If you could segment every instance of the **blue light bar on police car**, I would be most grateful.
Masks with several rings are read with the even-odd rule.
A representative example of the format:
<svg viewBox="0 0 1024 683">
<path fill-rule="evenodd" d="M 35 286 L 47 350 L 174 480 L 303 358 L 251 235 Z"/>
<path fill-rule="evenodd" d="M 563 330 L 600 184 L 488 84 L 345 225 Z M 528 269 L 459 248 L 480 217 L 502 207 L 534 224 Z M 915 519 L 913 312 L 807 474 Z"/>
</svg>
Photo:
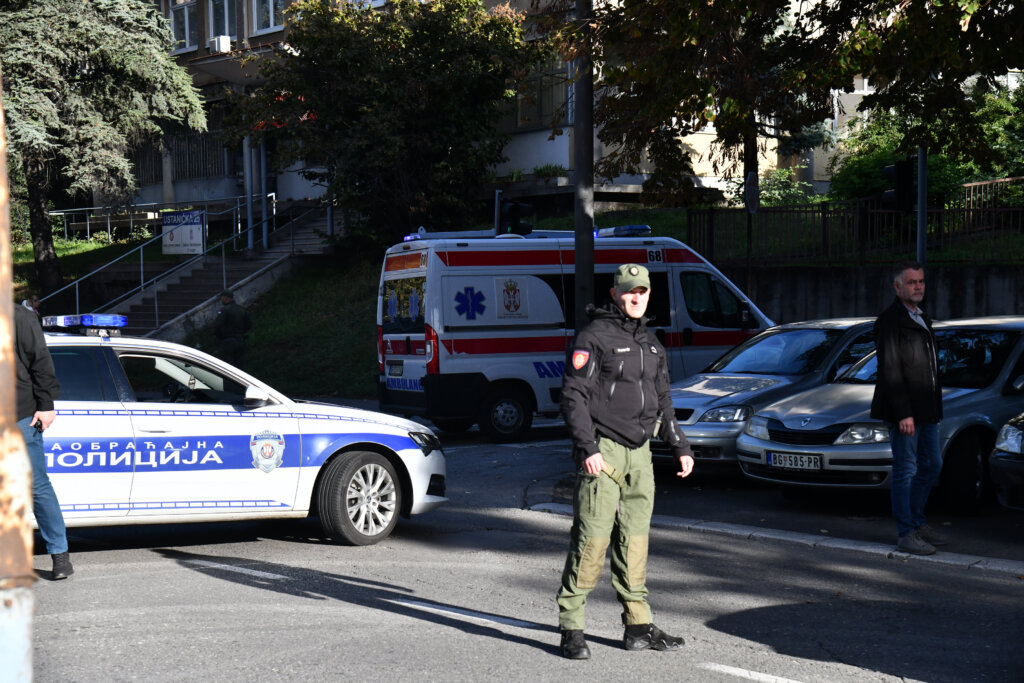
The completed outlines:
<svg viewBox="0 0 1024 683">
<path fill-rule="evenodd" d="M 594 232 L 594 237 L 618 237 L 645 236 L 651 234 L 651 229 L 649 225 L 625 225 L 599 229 Z"/>
<path fill-rule="evenodd" d="M 83 314 L 81 315 L 46 316 L 42 320 L 43 327 L 82 328 L 86 327 L 109 328 L 119 328 L 127 326 L 127 316 L 113 314 Z"/>
</svg>

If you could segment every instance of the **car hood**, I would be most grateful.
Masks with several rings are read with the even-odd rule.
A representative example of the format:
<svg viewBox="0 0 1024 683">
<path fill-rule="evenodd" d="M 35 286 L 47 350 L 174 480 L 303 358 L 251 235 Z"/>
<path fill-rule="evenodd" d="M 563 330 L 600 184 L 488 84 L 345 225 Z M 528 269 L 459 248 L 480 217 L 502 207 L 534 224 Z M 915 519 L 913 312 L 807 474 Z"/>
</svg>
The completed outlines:
<svg viewBox="0 0 1024 683">
<path fill-rule="evenodd" d="M 375 411 L 310 400 L 293 399 L 297 408 L 321 415 L 327 415 L 392 427 L 399 432 L 434 432 L 431 428 L 418 422 L 388 414 Z"/>
<path fill-rule="evenodd" d="M 835 424 L 863 422 L 880 422 L 870 417 L 870 408 L 874 390 L 874 384 L 854 384 L 841 383 L 823 385 L 800 393 L 772 404 L 759 411 L 757 415 L 781 421 L 787 428 L 810 430 L 820 429 Z M 946 406 L 952 401 L 973 393 L 973 389 L 952 388 L 943 390 L 943 402 Z"/>
<path fill-rule="evenodd" d="M 787 376 L 713 373 L 695 375 L 671 385 L 671 398 L 675 407 L 694 408 L 698 406 L 709 406 L 713 404 L 747 404 L 758 399 L 767 392 L 792 385 L 797 378 Z"/>
</svg>

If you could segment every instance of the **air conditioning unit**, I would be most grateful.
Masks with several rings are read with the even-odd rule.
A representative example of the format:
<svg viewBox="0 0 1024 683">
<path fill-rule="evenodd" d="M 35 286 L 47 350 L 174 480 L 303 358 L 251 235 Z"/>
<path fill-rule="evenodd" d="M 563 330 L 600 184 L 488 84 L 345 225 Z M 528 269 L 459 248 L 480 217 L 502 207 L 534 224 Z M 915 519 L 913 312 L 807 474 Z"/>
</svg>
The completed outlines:
<svg viewBox="0 0 1024 683">
<path fill-rule="evenodd" d="M 209 51 L 213 53 L 220 53 L 229 52 L 231 49 L 231 38 L 227 35 L 218 35 L 209 40 L 208 45 Z"/>
</svg>

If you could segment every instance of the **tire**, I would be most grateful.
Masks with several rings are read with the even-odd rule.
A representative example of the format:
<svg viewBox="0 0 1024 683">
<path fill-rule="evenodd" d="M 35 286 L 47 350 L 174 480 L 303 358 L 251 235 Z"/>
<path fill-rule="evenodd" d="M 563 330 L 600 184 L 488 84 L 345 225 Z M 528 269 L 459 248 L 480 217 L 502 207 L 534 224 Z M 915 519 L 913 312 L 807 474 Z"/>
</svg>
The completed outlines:
<svg viewBox="0 0 1024 683">
<path fill-rule="evenodd" d="M 350 545 L 372 545 L 386 538 L 396 526 L 401 508 L 402 494 L 397 475 L 391 463 L 380 454 L 368 452 L 354 452 L 337 458 L 328 465 L 319 489 L 318 512 L 323 531 L 330 539 Z"/>
<path fill-rule="evenodd" d="M 474 420 L 466 418 L 438 418 L 432 420 L 433 424 L 440 430 L 453 433 L 466 431 L 475 424 Z"/>
<path fill-rule="evenodd" d="M 478 423 L 482 432 L 496 441 L 517 440 L 531 428 L 533 416 L 531 403 L 525 391 L 513 387 L 493 392 L 487 395 L 482 406 Z"/>
<path fill-rule="evenodd" d="M 976 432 L 968 432 L 958 436 L 950 446 L 945 456 L 941 477 L 940 498 L 944 507 L 955 512 L 966 513 L 977 512 L 992 495 L 992 487 L 987 474 L 987 460 L 990 449 L 986 449 L 983 439 Z"/>
</svg>

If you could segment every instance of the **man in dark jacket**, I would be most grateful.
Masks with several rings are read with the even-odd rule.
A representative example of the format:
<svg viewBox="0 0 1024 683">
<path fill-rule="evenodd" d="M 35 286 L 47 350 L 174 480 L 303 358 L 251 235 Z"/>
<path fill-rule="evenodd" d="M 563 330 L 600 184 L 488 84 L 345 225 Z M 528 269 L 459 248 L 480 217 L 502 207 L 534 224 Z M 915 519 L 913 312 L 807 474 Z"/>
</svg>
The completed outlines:
<svg viewBox="0 0 1024 683">
<path fill-rule="evenodd" d="M 609 306 L 590 310 L 591 321 L 577 336 L 565 374 L 562 392 L 562 411 L 573 440 L 574 458 L 579 466 L 574 497 L 574 516 L 570 544 L 558 597 L 561 653 L 569 659 L 587 659 L 591 655 L 583 634 L 586 597 L 597 584 L 609 544 L 612 548 L 612 581 L 623 609 L 624 643 L 626 649 L 676 650 L 683 645 L 683 638 L 670 636 L 654 625 L 647 600 L 646 573 L 649 526 L 653 509 L 654 479 L 649 440 L 657 430 L 679 459 L 683 478 L 690 474 L 694 463 L 690 446 L 676 421 L 669 394 L 669 380 L 665 350 L 646 326 L 645 314 L 651 293 L 648 270 L 640 265 L 626 264 L 616 270 Z"/>
<path fill-rule="evenodd" d="M 33 311 L 21 306 L 14 306 L 16 365 L 17 422 L 23 436 L 31 464 L 33 488 L 33 510 L 39 530 L 53 563 L 52 578 L 56 580 L 68 578 L 74 571 L 70 561 L 64 521 L 58 500 L 47 474 L 42 432 L 50 427 L 56 416 L 54 401 L 60 395 L 60 387 L 39 320 Z"/>
<path fill-rule="evenodd" d="M 246 310 L 234 301 L 234 293 L 229 289 L 224 289 L 220 296 L 222 306 L 218 312 L 214 325 L 215 336 L 219 339 L 219 357 L 238 368 L 242 368 L 244 361 L 245 339 L 252 326 L 251 320 Z"/>
<path fill-rule="evenodd" d="M 874 326 L 878 365 L 878 376 L 871 406 L 871 417 L 885 421 L 889 429 L 893 458 L 891 482 L 892 510 L 898 533 L 898 549 L 913 554 L 926 555 L 935 553 L 935 546 L 948 543 L 944 536 L 925 523 L 924 508 L 930 492 L 940 473 L 942 464 L 938 438 L 938 424 L 942 417 L 942 400 L 937 368 L 937 346 L 930 319 L 920 308 L 925 289 L 924 273 L 920 262 L 904 262 L 895 267 L 893 282 L 896 294 L 895 302 L 879 316 Z"/>
</svg>

